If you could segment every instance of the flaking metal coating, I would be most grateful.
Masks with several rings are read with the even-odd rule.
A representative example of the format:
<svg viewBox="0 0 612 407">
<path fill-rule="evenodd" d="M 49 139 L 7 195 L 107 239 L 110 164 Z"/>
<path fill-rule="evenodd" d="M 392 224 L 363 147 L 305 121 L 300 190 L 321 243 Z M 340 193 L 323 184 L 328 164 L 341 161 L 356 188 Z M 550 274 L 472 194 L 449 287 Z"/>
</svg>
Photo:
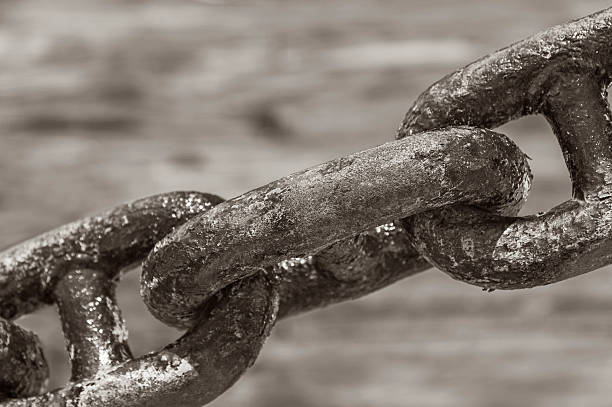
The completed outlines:
<svg viewBox="0 0 612 407">
<path fill-rule="evenodd" d="M 147 198 L 74 223 L 0 253 L 0 316 L 0 364 L 9 367 L 0 373 L 0 406 L 202 406 L 226 391 L 255 360 L 276 319 L 366 294 L 430 267 L 430 262 L 459 280 L 489 288 L 520 288 L 556 282 L 612 262 L 610 242 L 611 122 L 605 94 L 612 58 L 608 45 L 612 37 L 612 13 L 610 9 L 574 22 L 553 28 L 482 59 L 442 79 L 421 95 L 406 117 L 395 141 L 296 173 L 226 202 L 210 194 L 178 192 Z M 521 115 L 542 112 L 551 123 L 563 149 L 574 187 L 574 199 L 541 216 L 514 218 L 526 198 L 532 177 L 524 154 L 506 137 L 489 130 Z M 123 321 L 114 297 L 114 288 L 121 271 L 149 254 L 143 266 L 141 294 L 154 315 L 166 323 L 189 329 L 182 338 L 158 351 L 133 360 Z M 37 338 L 9 321 L 52 302 L 57 303 L 73 368 L 72 381 L 60 389 L 44 394 L 48 371 Z"/>
</svg>

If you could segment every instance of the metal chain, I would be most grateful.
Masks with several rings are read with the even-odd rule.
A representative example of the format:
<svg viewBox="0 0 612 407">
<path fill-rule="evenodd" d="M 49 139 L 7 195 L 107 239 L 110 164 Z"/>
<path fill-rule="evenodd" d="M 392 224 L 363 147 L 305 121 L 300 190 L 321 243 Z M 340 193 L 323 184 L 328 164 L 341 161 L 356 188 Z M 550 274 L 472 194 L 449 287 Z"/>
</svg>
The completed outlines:
<svg viewBox="0 0 612 407">
<path fill-rule="evenodd" d="M 457 279 L 489 289 L 525 288 L 559 281 L 612 263 L 612 125 L 606 97 L 612 65 L 612 8 L 591 16 L 553 28 L 479 60 L 437 82 L 418 98 L 398 132 L 398 140 L 299 172 L 224 202 L 217 196 L 193 192 L 177 192 L 150 197 L 65 226 L 0 253 L 0 398 L 6 399 L 0 406 L 201 406 L 214 399 L 232 385 L 255 360 L 274 323 L 279 318 L 361 296 L 434 265 Z M 544 113 L 560 141 L 573 183 L 574 198 L 541 216 L 515 217 L 526 198 L 532 179 L 525 155 L 507 137 L 489 130 L 522 115 Z M 121 271 L 144 259 L 140 293 L 153 315 L 167 324 L 189 329 L 181 339 L 159 351 L 134 360 L 127 344 L 127 333 L 113 292 Z M 57 303 L 72 365 L 72 380 L 64 388 L 45 393 L 48 369 L 36 337 L 9 321 L 51 303 Z"/>
</svg>

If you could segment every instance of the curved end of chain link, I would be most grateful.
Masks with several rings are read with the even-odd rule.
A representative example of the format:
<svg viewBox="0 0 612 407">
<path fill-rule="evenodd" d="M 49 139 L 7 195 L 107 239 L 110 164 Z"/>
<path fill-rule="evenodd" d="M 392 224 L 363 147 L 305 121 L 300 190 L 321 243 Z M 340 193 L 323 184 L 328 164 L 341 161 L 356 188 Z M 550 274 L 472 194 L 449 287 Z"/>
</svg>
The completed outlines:
<svg viewBox="0 0 612 407">
<path fill-rule="evenodd" d="M 545 114 L 560 143 L 572 182 L 574 199 L 563 204 L 542 215 L 515 218 L 499 216 L 472 208 L 448 207 L 404 220 L 403 224 L 414 241 L 418 251 L 430 262 L 456 279 L 488 289 L 504 289 L 523 288 L 548 284 L 575 276 L 609 264 L 612 258 L 612 148 L 612 125 L 606 90 L 609 85 L 612 69 L 612 8 L 570 23 L 555 27 L 489 55 L 447 76 L 433 85 L 420 96 L 406 116 L 398 134 L 399 138 L 415 135 L 424 130 L 461 124 L 492 128 L 524 115 L 538 113 Z"/>
<path fill-rule="evenodd" d="M 458 203 L 468 203 L 482 206 L 503 214 L 516 214 L 526 198 L 531 179 L 527 158 L 509 138 L 489 130 L 460 127 L 429 132 L 410 138 L 391 142 L 299 172 L 220 204 L 186 223 L 157 244 L 143 264 L 141 294 L 153 316 L 170 325 L 180 327 L 192 327 L 205 304 L 218 290 L 263 268 L 271 267 L 286 259 L 314 252 L 333 241 L 353 238 L 359 233 L 387 222 L 427 210 Z"/>
</svg>

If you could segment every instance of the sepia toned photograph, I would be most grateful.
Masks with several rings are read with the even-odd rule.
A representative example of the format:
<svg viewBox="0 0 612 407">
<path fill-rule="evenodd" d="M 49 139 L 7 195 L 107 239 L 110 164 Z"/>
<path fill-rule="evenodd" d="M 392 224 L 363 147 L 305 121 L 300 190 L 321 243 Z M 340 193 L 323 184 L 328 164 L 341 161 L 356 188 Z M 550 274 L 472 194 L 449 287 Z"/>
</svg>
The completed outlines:
<svg viewBox="0 0 612 407">
<path fill-rule="evenodd" d="M 612 275 L 612 117 L 607 89 L 612 81 L 612 7 L 605 1 L 241 0 L 0 0 L 0 407 L 516 407 L 610 407 L 612 392 Z"/>
</svg>

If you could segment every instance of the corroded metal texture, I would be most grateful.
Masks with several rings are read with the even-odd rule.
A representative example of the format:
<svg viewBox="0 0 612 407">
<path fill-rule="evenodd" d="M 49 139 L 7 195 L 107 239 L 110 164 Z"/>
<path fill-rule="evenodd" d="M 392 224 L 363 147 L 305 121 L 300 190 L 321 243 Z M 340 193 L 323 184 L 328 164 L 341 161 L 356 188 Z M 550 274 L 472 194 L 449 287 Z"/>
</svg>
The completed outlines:
<svg viewBox="0 0 612 407">
<path fill-rule="evenodd" d="M 85 269 L 77 269 L 66 274 L 57 284 L 54 292 L 67 344 L 67 349 L 72 367 L 72 373 L 71 380 L 77 380 L 92 376 L 99 371 L 108 369 L 132 358 L 131 352 L 127 343 L 127 330 L 120 311 L 115 299 L 115 283 L 104 272 Z"/>
<path fill-rule="evenodd" d="M 398 134 L 399 138 L 417 136 L 420 130 L 461 124 L 482 127 L 495 127 L 524 114 L 539 113 L 545 115 L 560 143 L 573 185 L 573 199 L 542 215 L 520 218 L 501 217 L 466 208 L 445 208 L 440 211 L 404 220 L 403 224 L 408 229 L 418 251 L 433 264 L 457 279 L 489 289 L 506 289 L 538 286 L 569 278 L 611 263 L 612 233 L 612 127 L 606 89 L 609 85 L 612 68 L 612 11 L 609 9 L 572 23 L 557 27 L 488 56 L 442 79 L 420 96 L 408 114 Z"/>
<path fill-rule="evenodd" d="M 499 213 L 516 213 L 526 196 L 531 177 L 525 156 L 507 137 L 488 130 L 455 128 L 432 132 L 416 138 L 394 142 L 307 170 L 213 207 L 212 201 L 196 210 L 212 216 L 198 216 L 163 239 L 151 253 L 143 271 L 143 286 L 150 292 L 187 281 L 184 289 L 190 294 L 164 299 L 156 298 L 156 310 L 171 310 L 170 316 L 178 315 L 181 327 L 189 324 L 191 328 L 180 340 L 157 352 L 132 361 L 126 344 L 121 318 L 115 305 L 111 277 L 117 275 L 114 271 L 97 272 L 78 263 L 73 270 L 62 273 L 51 295 L 58 303 L 73 364 L 73 382 L 64 388 L 44 395 L 8 402 L 7 406 L 73 405 L 78 406 L 164 406 L 168 405 L 199 406 L 219 396 L 253 363 L 276 318 L 339 301 L 364 295 L 405 276 L 421 271 L 428 266 L 409 245 L 406 231 L 400 226 L 386 224 L 358 237 L 327 243 L 389 219 L 455 203 L 472 203 L 489 207 Z M 193 265 L 205 263 L 201 260 L 159 277 L 151 274 L 151 262 L 160 260 L 183 267 L 184 261 L 213 248 L 221 241 L 228 245 L 233 237 L 236 247 L 221 273 L 211 268 L 216 284 L 201 287 L 201 270 Z M 206 230 L 200 222 L 218 219 L 222 226 L 210 232 L 225 234 L 194 242 L 190 240 L 204 235 L 186 235 L 184 230 Z M 300 200 L 307 195 L 316 200 L 311 205 L 328 205 L 336 211 L 305 217 L 311 209 Z M 312 256 L 284 260 L 289 256 L 320 247 Z M 175 243 L 193 249 L 186 256 L 180 247 L 167 251 L 168 244 Z M 103 223 L 116 211 L 94 218 Z M 282 249 L 268 253 L 272 244 L 279 245 L 285 243 Z M 185 303 L 197 305 L 186 310 L 176 307 Z M 350 216 L 328 224 L 347 211 Z M 351 209 L 356 198 L 364 202 Z M 122 257 L 132 257 L 132 253 L 119 252 Z M 477 176 L 487 171 L 487 181 Z M 249 244 L 253 258 L 245 254 Z M 313 230 L 318 232 L 316 238 L 309 237 Z M 396 182 L 384 182 L 393 175 Z M 281 211 L 286 217 L 274 216 Z"/>
<path fill-rule="evenodd" d="M 0 255 L 0 316 L 10 320 L 35 310 L 45 304 L 51 304 L 54 300 L 53 291 L 58 281 L 70 271 L 80 268 L 86 268 L 104 271 L 111 279 L 122 269 L 142 259 L 155 244 L 175 227 L 222 200 L 213 195 L 194 192 L 178 192 L 158 195 L 133 202 L 96 216 L 89 217 L 61 227 L 4 251 Z"/>
<path fill-rule="evenodd" d="M 337 241 L 307 256 L 285 260 L 266 270 L 278 284 L 280 296 L 279 313 L 280 318 L 343 301 L 358 298 L 395 282 L 400 279 L 416 274 L 431 267 L 412 246 L 406 231 L 401 225 L 389 223 L 364 232 L 354 237 Z"/>
<path fill-rule="evenodd" d="M 541 112 L 545 97 L 551 86 L 567 71 L 592 72 L 604 76 L 612 71 L 612 50 L 609 46 L 612 36 L 612 8 L 569 23 L 554 27 L 491 54 L 445 77 L 431 86 L 420 96 L 409 110 L 398 133 L 399 138 L 430 129 L 450 126 L 467 125 L 489 128 L 494 128 L 523 115 Z"/>
<path fill-rule="evenodd" d="M 131 358 L 129 350 L 125 343 L 126 335 L 121 317 L 114 301 L 113 278 L 117 277 L 120 270 L 142 259 L 157 241 L 179 224 L 219 203 L 222 199 L 213 195 L 194 192 L 173 192 L 139 200 L 96 216 L 86 218 L 52 231 L 0 253 L 0 315 L 10 320 L 50 303 L 57 301 L 73 365 L 73 379 L 89 377 L 101 368 L 109 368 Z M 16 396 L 33 395 L 45 390 L 47 370 L 34 335 L 25 333 L 11 322 L 0 319 L 0 337 L 4 334 L 7 342 L 14 344 L 0 352 L 1 375 L 7 376 L 1 383 L 0 393 Z"/>
<path fill-rule="evenodd" d="M 261 274 L 243 280 L 223 291 L 216 297 L 214 306 L 202 312 L 202 322 L 188 332 L 176 342 L 160 351 L 123 364 L 116 368 L 102 372 L 86 380 L 71 383 L 62 389 L 40 396 L 4 402 L 3 407 L 27 407 L 66 406 L 82 407 L 99 406 L 141 406 L 156 407 L 179 406 L 201 406 L 211 401 L 233 384 L 248 367 L 252 365 L 275 320 L 278 307 L 278 297 L 276 289 Z"/>
<path fill-rule="evenodd" d="M 48 373 L 48 367 L 36 335 L 0 318 L 0 400 L 11 397 L 23 397 L 38 394 L 46 388 Z"/>
<path fill-rule="evenodd" d="M 226 391 L 255 360 L 276 319 L 348 299 L 359 297 L 429 267 L 430 262 L 459 280 L 491 289 L 532 287 L 569 278 L 612 262 L 612 129 L 605 91 L 610 82 L 612 17 L 611 9 L 569 24 L 553 28 L 482 59 L 440 80 L 419 97 L 398 132 L 399 140 L 299 172 L 225 202 L 213 195 L 180 192 L 155 196 L 70 224 L 0 253 L 0 317 L 0 354 L 0 398 L 10 398 L 0 406 L 202 406 Z M 515 217 L 527 195 L 531 177 L 524 154 L 504 136 L 487 129 L 532 112 L 547 116 L 564 152 L 574 187 L 574 199 L 540 216 Z M 126 343 L 127 334 L 113 294 L 120 270 L 148 255 L 143 267 L 141 293 L 154 316 L 171 325 L 190 328 L 182 338 L 161 350 L 134 360 Z M 9 320 L 53 302 L 58 304 L 73 368 L 72 380 L 66 387 L 43 394 L 48 371 L 36 338 Z"/>
<path fill-rule="evenodd" d="M 152 314 L 167 324 L 182 327 L 192 326 L 207 300 L 220 289 L 265 267 L 274 265 L 285 259 L 309 253 L 330 242 L 354 236 L 361 231 L 397 218 L 456 203 L 474 204 L 494 208 L 499 212 L 514 214 L 526 197 L 531 179 L 526 157 L 508 138 L 497 133 L 471 128 L 455 128 L 435 131 L 389 143 L 323 164 L 289 176 L 220 204 L 184 224 L 157 244 L 143 265 L 141 293 Z"/>
</svg>

